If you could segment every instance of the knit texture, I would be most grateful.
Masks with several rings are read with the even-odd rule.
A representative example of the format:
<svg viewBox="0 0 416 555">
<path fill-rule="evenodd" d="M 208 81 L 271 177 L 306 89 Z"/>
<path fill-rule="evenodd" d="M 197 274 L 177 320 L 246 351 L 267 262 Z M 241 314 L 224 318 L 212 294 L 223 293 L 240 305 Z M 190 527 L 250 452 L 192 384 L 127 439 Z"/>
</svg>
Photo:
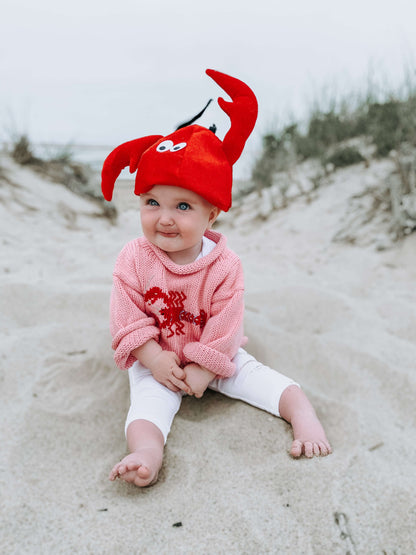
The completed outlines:
<svg viewBox="0 0 416 555">
<path fill-rule="evenodd" d="M 131 352 L 151 339 L 157 340 L 163 349 L 176 352 L 183 364 L 195 362 L 222 377 L 229 377 L 235 372 L 235 365 L 231 362 L 238 350 L 246 342 L 243 335 L 244 283 L 241 263 L 237 255 L 227 248 L 225 237 L 218 232 L 207 231 L 206 236 L 217 244 L 208 255 L 187 265 L 177 265 L 160 249 L 143 237 L 129 242 L 122 250 L 115 265 L 113 286 L 110 305 L 112 343 L 116 364 L 122 369 L 128 369 L 136 360 Z"/>
</svg>

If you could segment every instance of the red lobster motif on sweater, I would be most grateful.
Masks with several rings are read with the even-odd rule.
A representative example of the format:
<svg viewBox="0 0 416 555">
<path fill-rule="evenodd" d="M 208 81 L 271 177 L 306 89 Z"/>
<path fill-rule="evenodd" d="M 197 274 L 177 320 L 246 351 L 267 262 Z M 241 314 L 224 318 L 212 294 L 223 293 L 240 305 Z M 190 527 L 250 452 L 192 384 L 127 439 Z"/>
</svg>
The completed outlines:
<svg viewBox="0 0 416 555">
<path fill-rule="evenodd" d="M 200 310 L 200 314 L 196 316 L 186 311 L 183 303 L 187 297 L 183 292 L 175 291 L 169 291 L 167 294 L 158 287 L 153 287 L 145 293 L 144 298 L 145 302 L 149 302 L 153 305 L 159 300 L 163 301 L 164 305 L 158 312 L 163 317 L 163 321 L 155 314 L 159 329 L 167 329 L 170 334 L 166 337 L 171 338 L 176 332 L 176 335 L 185 335 L 184 328 L 184 322 L 188 322 L 195 325 L 199 325 L 202 329 L 206 323 L 206 314 L 204 310 Z"/>
</svg>

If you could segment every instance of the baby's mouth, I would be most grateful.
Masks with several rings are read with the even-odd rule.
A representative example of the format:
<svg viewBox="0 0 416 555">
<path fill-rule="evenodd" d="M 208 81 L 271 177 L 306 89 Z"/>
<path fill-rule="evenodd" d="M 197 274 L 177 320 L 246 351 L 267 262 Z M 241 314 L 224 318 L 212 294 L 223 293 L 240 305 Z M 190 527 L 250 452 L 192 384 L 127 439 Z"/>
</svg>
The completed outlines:
<svg viewBox="0 0 416 555">
<path fill-rule="evenodd" d="M 171 238 L 175 237 L 179 234 L 175 232 L 166 232 L 160 231 L 158 232 L 161 236 L 169 238 Z"/>
</svg>

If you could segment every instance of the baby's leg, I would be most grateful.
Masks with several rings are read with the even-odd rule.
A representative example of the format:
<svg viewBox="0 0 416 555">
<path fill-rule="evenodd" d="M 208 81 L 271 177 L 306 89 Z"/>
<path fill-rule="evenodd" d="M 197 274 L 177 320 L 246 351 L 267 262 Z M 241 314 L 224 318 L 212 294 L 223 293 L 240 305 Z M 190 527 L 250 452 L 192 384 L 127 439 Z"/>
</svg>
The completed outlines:
<svg viewBox="0 0 416 555">
<path fill-rule="evenodd" d="M 137 361 L 129 371 L 131 406 L 127 417 L 125 429 L 128 446 L 130 454 L 114 466 L 109 476 L 110 480 L 114 480 L 118 477 L 141 487 L 151 485 L 157 481 L 158 473 L 162 464 L 164 445 L 170 430 L 173 419 L 180 407 L 183 392 L 173 392 L 155 380 L 149 370 L 142 366 Z"/>
<path fill-rule="evenodd" d="M 306 396 L 297 384 L 291 379 L 268 367 L 263 365 L 241 348 L 234 359 L 237 368 L 235 373 L 231 378 L 223 379 L 217 379 L 210 383 L 209 387 L 230 397 L 242 400 L 252 405 L 267 411 L 288 421 L 292 425 L 294 438 L 290 452 L 292 456 L 298 457 L 304 454 L 308 457 L 316 455 L 326 455 L 332 452 L 321 425 L 311 405 Z"/>
</svg>

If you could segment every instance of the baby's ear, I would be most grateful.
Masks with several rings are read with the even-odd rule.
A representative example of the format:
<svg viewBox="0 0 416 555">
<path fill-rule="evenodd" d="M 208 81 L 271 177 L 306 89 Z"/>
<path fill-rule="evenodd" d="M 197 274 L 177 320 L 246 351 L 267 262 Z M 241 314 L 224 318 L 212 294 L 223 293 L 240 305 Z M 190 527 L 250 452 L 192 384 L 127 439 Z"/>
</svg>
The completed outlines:
<svg viewBox="0 0 416 555">
<path fill-rule="evenodd" d="M 218 217 L 221 212 L 221 210 L 217 207 L 213 206 L 210 213 L 209 224 L 208 226 L 210 229 Z"/>
</svg>

